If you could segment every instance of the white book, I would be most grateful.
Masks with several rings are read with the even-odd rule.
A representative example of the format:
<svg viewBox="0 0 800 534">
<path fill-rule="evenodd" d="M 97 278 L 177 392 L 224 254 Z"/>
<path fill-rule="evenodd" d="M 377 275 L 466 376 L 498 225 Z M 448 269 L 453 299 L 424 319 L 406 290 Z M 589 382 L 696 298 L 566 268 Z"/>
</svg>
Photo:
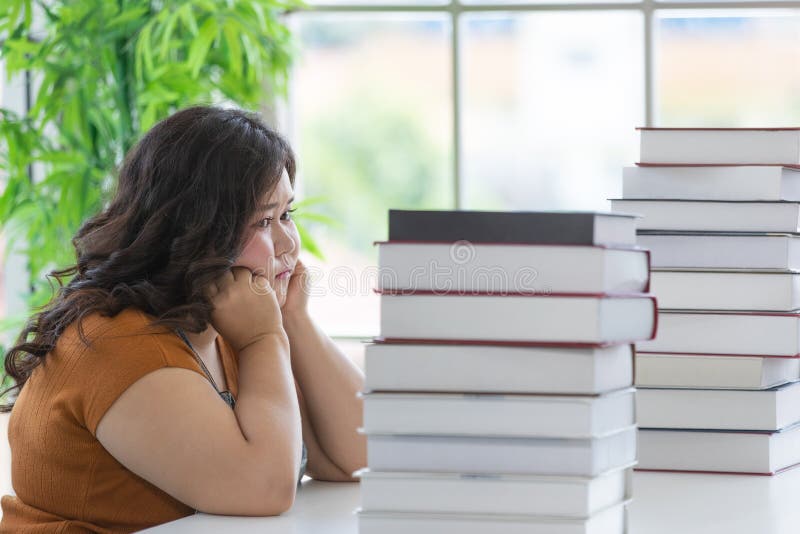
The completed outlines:
<svg viewBox="0 0 800 534">
<path fill-rule="evenodd" d="M 548 516 L 530 516 L 486 514 L 405 513 L 401 512 L 374 512 L 357 510 L 358 522 L 358 530 L 360 534 L 407 534 L 411 532 L 415 534 L 484 534 L 488 533 L 497 534 L 624 534 L 628 532 L 628 526 L 626 503 L 621 503 L 601 511 L 588 519 L 571 519 Z"/>
<path fill-rule="evenodd" d="M 800 169 L 778 166 L 630 166 L 623 168 L 623 198 L 631 200 L 642 199 L 708 200 L 713 201 L 800 201 Z"/>
<path fill-rule="evenodd" d="M 589 438 L 604 436 L 635 424 L 634 403 L 634 388 L 629 388 L 600 395 L 557 395 L 408 393 L 370 393 L 362 394 L 364 400 L 363 429 L 365 433 L 393 433 L 423 435 L 526 437 Z"/>
<path fill-rule="evenodd" d="M 414 294 L 382 294 L 380 300 L 381 311 L 380 324 L 381 337 L 388 339 L 500 342 L 548 343 L 572 346 L 583 344 L 600 345 L 608 343 L 618 343 L 651 338 L 654 334 L 656 305 L 654 299 L 646 295 L 616 296 L 565 296 L 530 294 L 521 295 L 517 294 L 435 294 L 419 292 Z"/>
<path fill-rule="evenodd" d="M 632 426 L 601 438 L 587 439 L 513 438 L 377 434 L 367 436 L 368 468 L 378 471 L 413 471 L 463 473 L 516 474 L 582 476 L 596 476 L 607 471 L 626 466 L 636 461 L 636 427 Z"/>
<path fill-rule="evenodd" d="M 636 343 L 637 351 L 674 353 L 737 354 L 761 356 L 794 356 L 800 354 L 800 314 L 756 312 L 684 312 L 660 311 L 659 315 L 658 334 L 657 339 Z"/>
<path fill-rule="evenodd" d="M 695 268 L 718 269 L 759 269 L 800 270 L 800 236 L 791 234 L 730 234 L 682 233 L 652 233 L 645 231 L 639 237 L 640 245 L 651 250 L 651 264 L 653 268 Z"/>
<path fill-rule="evenodd" d="M 607 507 L 621 503 L 631 498 L 631 468 L 621 468 L 593 477 L 493 474 L 472 474 L 425 472 L 389 472 L 364 469 L 357 472 L 356 476 L 360 477 L 361 510 L 372 511 L 530 515 L 587 518 Z"/>
<path fill-rule="evenodd" d="M 628 387 L 633 384 L 633 357 L 631 345 L 625 344 L 599 348 L 523 347 L 480 345 L 388 344 L 376 343 L 365 346 L 365 389 L 369 391 L 425 391 L 444 392 L 598 394 Z"/>
<path fill-rule="evenodd" d="M 750 474 L 773 474 L 800 463 L 800 424 L 774 432 L 676 430 L 646 429 L 639 430 L 639 455 L 638 470 L 695 471 L 706 472 L 724 472 Z"/>
<path fill-rule="evenodd" d="M 728 356 L 693 354 L 648 353 L 639 351 L 635 357 L 635 382 L 637 387 L 724 389 L 765 389 L 800 379 L 800 358 L 794 357 L 785 358 L 749 356 L 742 355 Z"/>
<path fill-rule="evenodd" d="M 614 211 L 641 215 L 638 226 L 639 230 L 741 232 L 772 232 L 785 233 L 800 232 L 800 203 L 791 202 L 694 201 L 672 200 L 624 200 L 612 199 L 611 204 Z"/>
<path fill-rule="evenodd" d="M 462 290 L 487 292 L 586 293 L 629 293 L 646 291 L 649 275 L 649 255 L 644 250 L 587 246 L 538 245 L 458 242 L 454 243 L 378 242 L 378 289 L 385 290 L 403 289 L 424 290 Z"/>
<path fill-rule="evenodd" d="M 640 128 L 640 158 L 642 162 L 655 163 L 712 164 L 720 163 L 727 164 L 800 164 L 800 128 Z"/>
<path fill-rule="evenodd" d="M 637 389 L 636 398 L 637 421 L 640 428 L 704 429 L 735 430 L 777 430 L 800 422 L 800 382 L 793 382 L 764 390 L 642 389 Z"/>
<path fill-rule="evenodd" d="M 754 271 L 670 270 L 658 269 L 651 273 L 651 293 L 655 295 L 660 309 L 709 310 L 788 311 L 800 309 L 800 273 L 788 271 Z"/>
</svg>

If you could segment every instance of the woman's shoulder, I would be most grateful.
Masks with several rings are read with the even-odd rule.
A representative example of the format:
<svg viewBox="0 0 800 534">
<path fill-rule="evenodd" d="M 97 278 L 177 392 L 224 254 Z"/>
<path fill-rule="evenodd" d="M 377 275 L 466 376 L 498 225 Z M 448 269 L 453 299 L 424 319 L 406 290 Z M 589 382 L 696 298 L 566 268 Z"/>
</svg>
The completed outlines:
<svg viewBox="0 0 800 534">
<path fill-rule="evenodd" d="M 87 355 L 101 353 L 112 354 L 118 358 L 131 354 L 144 359 L 148 354 L 169 364 L 176 360 L 193 359 L 191 351 L 185 345 L 175 331 L 162 325 L 152 325 L 156 318 L 135 307 L 127 307 L 112 317 L 96 311 L 89 314 L 80 321 L 76 321 L 69 326 L 58 340 L 57 347 L 62 353 L 77 353 Z"/>
<path fill-rule="evenodd" d="M 80 339 L 77 324 L 70 325 L 59 340 L 53 357 L 62 369 L 68 368 L 70 376 L 76 386 L 76 398 L 86 426 L 93 432 L 105 412 L 118 396 L 136 381 L 150 373 L 166 367 L 180 367 L 203 374 L 192 353 L 176 333 L 162 326 L 154 327 L 150 323 L 155 319 L 137 308 L 128 308 L 111 317 L 93 313 L 84 318 L 82 326 L 86 343 Z"/>
</svg>

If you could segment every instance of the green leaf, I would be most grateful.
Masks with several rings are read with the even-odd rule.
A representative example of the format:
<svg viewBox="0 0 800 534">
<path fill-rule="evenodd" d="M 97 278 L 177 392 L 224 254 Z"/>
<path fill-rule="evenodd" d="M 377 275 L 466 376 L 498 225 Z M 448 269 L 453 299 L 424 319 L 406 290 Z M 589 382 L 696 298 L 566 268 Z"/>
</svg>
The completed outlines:
<svg viewBox="0 0 800 534">
<path fill-rule="evenodd" d="M 295 224 L 301 241 L 301 248 L 306 250 L 315 257 L 325 262 L 325 257 L 316 242 L 311 235 L 305 228 L 303 225 Z"/>
<path fill-rule="evenodd" d="M 296 219 L 313 221 L 316 222 L 332 226 L 342 226 L 341 222 L 330 217 L 329 216 L 317 213 L 299 212 L 294 214 Z"/>
<path fill-rule="evenodd" d="M 193 10 L 193 6 L 189 1 L 176 11 L 183 24 L 189 31 L 193 37 L 197 35 L 199 30 L 194 15 Z"/>
<path fill-rule="evenodd" d="M 165 61 L 167 60 L 169 55 L 171 42 L 175 28 L 179 19 L 179 15 L 177 12 L 170 15 L 167 20 L 161 39 L 160 60 Z"/>
<path fill-rule="evenodd" d="M 239 34 L 241 30 L 235 24 L 232 19 L 227 19 L 223 27 L 223 30 L 229 54 L 230 70 L 234 77 L 240 78 L 243 72 L 243 64 L 242 51 Z"/>
<path fill-rule="evenodd" d="M 107 23 L 106 29 L 110 30 L 127 24 L 141 18 L 149 12 L 149 6 L 145 6 L 141 7 L 133 7 L 121 12 Z"/>
<path fill-rule="evenodd" d="M 151 45 L 151 37 L 154 21 L 150 21 L 142 27 L 136 40 L 135 51 L 135 75 L 137 80 L 144 80 L 154 69 Z"/>
<path fill-rule="evenodd" d="M 201 27 L 197 37 L 192 43 L 187 62 L 192 76 L 196 77 L 199 73 L 202 67 L 211 46 L 217 35 L 217 20 L 213 17 L 208 17 Z"/>
</svg>

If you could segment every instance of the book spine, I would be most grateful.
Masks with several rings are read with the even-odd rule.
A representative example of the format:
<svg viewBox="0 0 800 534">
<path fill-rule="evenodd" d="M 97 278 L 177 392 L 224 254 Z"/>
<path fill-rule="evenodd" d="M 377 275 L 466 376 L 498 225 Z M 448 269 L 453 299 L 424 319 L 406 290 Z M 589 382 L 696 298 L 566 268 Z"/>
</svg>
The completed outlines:
<svg viewBox="0 0 800 534">
<path fill-rule="evenodd" d="M 594 232 L 596 215 L 591 213 L 581 214 L 490 212 L 451 211 L 411 211 L 389 210 L 389 241 L 436 241 L 453 242 L 457 241 L 507 243 L 592 245 L 595 244 Z"/>
</svg>

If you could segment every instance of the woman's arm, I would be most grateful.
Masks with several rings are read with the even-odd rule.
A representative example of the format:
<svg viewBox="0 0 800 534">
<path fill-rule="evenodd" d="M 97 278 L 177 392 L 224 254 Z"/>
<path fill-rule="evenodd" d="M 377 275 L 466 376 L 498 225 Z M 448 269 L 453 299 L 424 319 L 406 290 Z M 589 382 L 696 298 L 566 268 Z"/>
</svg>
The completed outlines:
<svg viewBox="0 0 800 534">
<path fill-rule="evenodd" d="M 301 410 L 307 409 L 302 418 L 310 423 L 309 441 L 315 441 L 322 454 L 317 455 L 321 461 L 312 463 L 312 450 L 308 442 L 310 474 L 324 469 L 327 480 L 332 469 L 318 465 L 333 463 L 345 476 L 340 480 L 353 480 L 350 475 L 367 464 L 366 451 L 366 437 L 357 433 L 356 429 L 363 425 L 363 401 L 357 396 L 364 386 L 364 374 L 312 320 L 307 310 L 310 282 L 308 273 L 302 261 L 298 260 L 287 290 L 286 302 L 282 308 L 283 326 L 290 339 L 292 371 L 301 391 Z"/>
<path fill-rule="evenodd" d="M 109 408 L 97 426 L 96 436 L 105 449 L 125 467 L 192 508 L 209 513 L 239 515 L 277 515 L 289 509 L 294 502 L 301 445 L 300 415 L 289 360 L 288 343 L 278 335 L 260 340 L 239 353 L 241 381 L 235 412 L 219 396 L 207 380 L 198 373 L 182 368 L 166 367 L 147 374 L 131 385 Z"/>
<path fill-rule="evenodd" d="M 366 465 L 366 437 L 355 432 L 363 423 L 363 401 L 356 395 L 364 388 L 364 374 L 313 321 L 307 313 L 293 314 L 284 314 L 284 325 L 290 341 L 292 370 L 300 391 L 307 413 L 302 415 L 310 423 L 311 439 L 306 438 L 309 451 L 309 475 L 313 477 L 314 467 L 312 445 L 317 445 L 328 461 L 335 464 L 344 477 L 333 476 L 330 469 L 324 469 L 325 480 L 354 480 L 351 474 Z M 309 444 L 314 439 L 318 444 Z"/>
</svg>

